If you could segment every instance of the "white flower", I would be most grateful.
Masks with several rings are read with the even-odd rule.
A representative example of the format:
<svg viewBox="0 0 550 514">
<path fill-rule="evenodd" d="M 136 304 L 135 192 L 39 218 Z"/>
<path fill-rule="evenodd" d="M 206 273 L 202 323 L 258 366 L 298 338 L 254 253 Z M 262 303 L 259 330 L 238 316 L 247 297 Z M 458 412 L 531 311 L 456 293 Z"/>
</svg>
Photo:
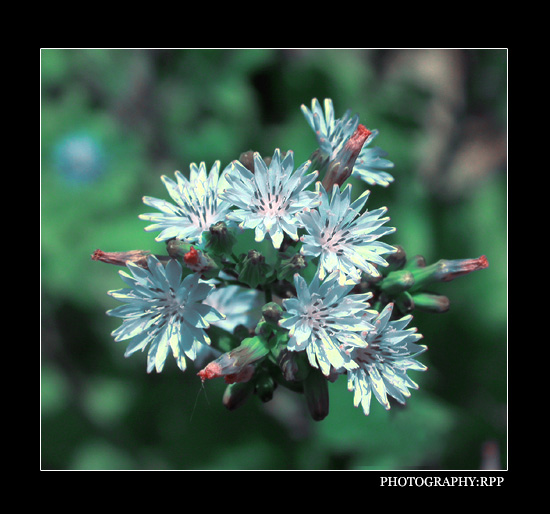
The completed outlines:
<svg viewBox="0 0 550 514">
<path fill-rule="evenodd" d="M 417 333 L 415 328 L 405 329 L 412 319 L 410 315 L 404 317 L 396 321 L 390 321 L 393 305 L 389 303 L 373 322 L 375 329 L 366 333 L 366 341 L 369 346 L 352 348 L 350 355 L 358 367 L 348 371 L 348 389 L 354 392 L 354 404 L 356 408 L 360 403 L 366 416 L 369 414 L 372 394 L 386 410 L 390 409 L 388 394 L 403 404 L 410 395 L 409 388 L 418 390 L 418 385 L 406 375 L 408 370 L 425 371 L 426 367 L 413 358 L 425 351 L 427 346 L 415 344 L 423 337 Z"/>
<path fill-rule="evenodd" d="M 187 275 L 182 281 L 182 266 L 175 260 L 171 259 L 165 267 L 155 256 L 148 256 L 146 270 L 131 262 L 126 263 L 131 275 L 123 271 L 119 272 L 122 278 L 130 287 L 107 293 L 125 304 L 107 312 L 108 315 L 123 318 L 123 324 L 112 333 L 116 341 L 132 339 L 126 350 L 125 357 L 149 346 L 147 361 L 147 371 L 162 371 L 169 351 L 171 350 L 179 368 L 184 371 L 186 367 L 185 355 L 193 361 L 201 345 L 210 344 L 210 340 L 204 329 L 210 327 L 209 323 L 221 320 L 225 317 L 211 306 L 203 302 L 214 287 L 200 279 L 198 274 Z"/>
<path fill-rule="evenodd" d="M 140 219 L 155 222 L 144 229 L 147 231 L 162 230 L 156 238 L 157 242 L 175 238 L 190 242 L 202 242 L 202 233 L 210 228 L 210 226 L 220 221 L 224 221 L 230 206 L 228 202 L 221 200 L 218 196 L 218 191 L 225 187 L 225 179 L 219 176 L 220 162 L 216 161 L 208 175 L 204 161 L 198 167 L 194 162 L 190 166 L 190 176 L 189 180 L 178 171 L 175 172 L 176 182 L 165 176 L 160 177 L 176 205 L 161 199 L 145 196 L 142 201 L 147 205 L 158 209 L 161 213 L 152 213 L 139 215 Z"/>
<path fill-rule="evenodd" d="M 351 111 L 347 110 L 341 118 L 336 119 L 332 99 L 324 99 L 324 112 L 318 100 L 314 97 L 311 110 L 302 104 L 301 109 L 310 127 L 314 130 L 322 157 L 328 164 L 340 161 L 346 157 L 344 148 L 351 139 L 359 125 L 359 119 L 357 115 L 351 117 Z M 371 185 L 380 185 L 386 187 L 395 180 L 393 176 L 386 171 L 394 167 L 394 163 L 386 159 L 387 153 L 378 147 L 368 148 L 368 146 L 379 134 L 378 129 L 368 130 L 369 135 L 365 141 L 360 143 L 363 147 L 354 149 L 358 154 L 347 176 L 352 175 L 361 179 Z M 330 188 L 333 183 L 332 176 L 325 187 Z M 343 179 L 338 183 L 342 185 Z"/>
<path fill-rule="evenodd" d="M 394 232 L 395 228 L 382 226 L 390 218 L 381 216 L 388 211 L 385 207 L 360 214 L 371 192 L 366 191 L 355 201 L 351 203 L 351 184 L 342 191 L 335 184 L 330 200 L 323 186 L 317 182 L 317 189 L 321 194 L 321 204 L 318 208 L 302 214 L 301 219 L 308 234 L 301 237 L 302 244 L 301 253 L 305 256 L 320 258 L 319 265 L 320 278 L 323 279 L 326 274 L 335 271 L 339 273 L 340 283 L 359 283 L 362 271 L 374 277 L 381 275 L 375 265 L 382 266 L 389 265 L 382 255 L 395 252 L 395 248 L 376 239 Z"/>
<path fill-rule="evenodd" d="M 286 313 L 278 325 L 289 330 L 288 350 L 293 351 L 306 351 L 310 365 L 320 369 L 327 377 L 331 372 L 331 367 L 335 370 L 356 368 L 357 364 L 350 359 L 349 348 L 366 344 L 359 334 L 374 327 L 369 321 L 376 313 L 368 310 L 367 300 L 371 297 L 371 293 L 357 294 L 349 294 L 353 286 L 339 285 L 336 274 L 331 275 L 322 283 L 317 274 L 309 286 L 300 274 L 294 274 L 294 281 L 297 297 L 283 300 L 283 307 Z"/>
<path fill-rule="evenodd" d="M 274 153 L 268 167 L 258 153 L 254 153 L 254 174 L 235 160 L 226 176 L 228 186 L 220 196 L 238 208 L 227 214 L 227 219 L 237 222 L 242 229 L 254 229 L 256 242 L 262 241 L 268 233 L 275 248 L 280 248 L 285 232 L 293 239 L 298 240 L 297 229 L 302 226 L 298 215 L 305 209 L 315 207 L 319 202 L 319 194 L 304 190 L 319 176 L 316 172 L 306 175 L 310 163 L 306 162 L 293 172 L 294 165 L 293 152 L 289 151 L 282 160 L 279 148 Z"/>
</svg>

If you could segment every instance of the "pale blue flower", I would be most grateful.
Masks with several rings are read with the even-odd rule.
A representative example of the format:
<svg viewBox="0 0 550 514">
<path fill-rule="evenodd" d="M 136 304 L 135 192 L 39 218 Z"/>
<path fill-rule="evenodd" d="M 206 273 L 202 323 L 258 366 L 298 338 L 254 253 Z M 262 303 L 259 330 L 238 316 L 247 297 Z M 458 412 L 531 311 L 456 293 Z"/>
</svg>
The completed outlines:
<svg viewBox="0 0 550 514">
<path fill-rule="evenodd" d="M 147 361 L 147 371 L 162 371 L 170 349 L 181 371 L 186 369 L 186 356 L 193 361 L 201 345 L 210 345 L 210 340 L 204 329 L 208 328 L 212 322 L 220 321 L 224 316 L 211 306 L 203 302 L 214 287 L 200 279 L 198 274 L 189 274 L 182 281 L 182 267 L 176 260 L 170 259 L 165 267 L 155 256 L 148 256 L 146 270 L 128 261 L 127 266 L 131 274 L 120 270 L 121 277 L 130 287 L 107 293 L 125 304 L 107 312 L 108 315 L 123 318 L 123 324 L 112 333 L 116 341 L 132 339 L 125 352 L 126 357 L 149 346 Z"/>
<path fill-rule="evenodd" d="M 373 277 L 381 276 L 376 266 L 388 266 L 387 262 L 381 255 L 395 252 L 395 248 L 377 240 L 381 237 L 394 232 L 396 228 L 383 226 L 390 217 L 382 217 L 388 210 L 384 207 L 360 214 L 371 192 L 366 191 L 355 201 L 351 203 L 351 184 L 342 191 L 335 185 L 330 199 L 322 184 L 317 183 L 317 189 L 321 195 L 321 204 L 318 208 L 302 214 L 301 219 L 308 234 L 301 237 L 303 244 L 301 251 L 302 255 L 310 257 L 319 257 L 319 271 L 321 280 L 327 274 L 334 271 L 338 272 L 340 283 L 359 283 L 362 271 Z"/>
<path fill-rule="evenodd" d="M 350 370 L 358 366 L 350 357 L 350 349 L 357 346 L 362 347 L 366 345 L 362 333 L 373 328 L 370 321 L 377 313 L 368 310 L 371 293 L 357 294 L 349 294 L 353 286 L 339 284 L 336 274 L 331 275 L 323 281 L 316 275 L 309 286 L 300 274 L 294 274 L 294 281 L 297 297 L 283 300 L 284 318 L 278 323 L 281 327 L 289 330 L 288 350 L 293 351 L 306 351 L 310 365 L 320 368 L 324 375 L 329 375 L 332 371 L 345 369 Z"/>
<path fill-rule="evenodd" d="M 324 112 L 318 100 L 314 97 L 311 110 L 302 104 L 301 109 L 310 127 L 314 130 L 322 157 L 330 163 L 335 163 L 346 159 L 344 148 L 359 126 L 359 115 L 352 116 L 348 109 L 341 118 L 336 119 L 332 99 L 324 99 Z M 394 181 L 393 176 L 386 171 L 395 165 L 386 158 L 387 153 L 378 147 L 368 148 L 369 144 L 378 136 L 379 130 L 369 130 L 370 134 L 364 143 L 350 171 L 352 175 L 361 179 L 371 185 L 387 186 Z"/>
<path fill-rule="evenodd" d="M 378 316 L 373 321 L 374 329 L 367 332 L 365 338 L 367 346 L 351 348 L 350 358 L 359 366 L 347 371 L 348 379 L 348 389 L 354 392 L 354 407 L 362 406 L 365 415 L 369 415 L 371 399 L 373 395 L 376 399 L 386 410 L 390 409 L 388 394 L 403 405 L 410 394 L 409 389 L 418 389 L 418 385 L 406 375 L 408 370 L 423 371 L 428 368 L 413 358 L 427 350 L 426 346 L 416 344 L 423 336 L 417 333 L 416 328 L 405 329 L 413 317 L 409 315 L 395 321 L 390 321 L 393 308 L 393 304 L 388 304 Z"/>
<path fill-rule="evenodd" d="M 347 141 L 354 133 L 359 123 L 359 117 L 356 115 L 352 117 L 350 109 L 346 111 L 342 118 L 336 119 L 334 112 L 333 104 L 331 99 L 325 99 L 324 104 L 324 112 L 318 100 L 315 97 L 312 101 L 312 107 L 310 111 L 304 104 L 300 107 L 308 123 L 315 133 L 321 152 L 323 157 L 332 161 L 335 160 Z"/>
<path fill-rule="evenodd" d="M 167 201 L 147 196 L 142 199 L 146 205 L 158 209 L 160 213 L 143 214 L 138 217 L 143 220 L 152 221 L 153 225 L 146 226 L 145 231 L 161 231 L 155 240 L 160 241 L 176 238 L 190 242 L 202 243 L 202 233 L 208 230 L 210 226 L 225 219 L 230 207 L 229 203 L 220 199 L 218 195 L 219 191 L 225 187 L 225 182 L 223 174 L 220 178 L 220 162 L 216 161 L 208 175 L 204 161 L 198 167 L 194 162 L 190 166 L 190 176 L 189 180 L 178 171 L 175 172 L 176 182 L 165 176 L 160 177 L 175 205 Z"/>
<path fill-rule="evenodd" d="M 317 172 L 306 175 L 310 162 L 305 162 L 294 171 L 293 151 L 289 151 L 282 159 L 280 150 L 276 149 L 268 167 L 257 151 L 254 155 L 254 174 L 238 161 L 234 161 L 226 176 L 228 187 L 221 193 L 221 197 L 237 208 L 227 214 L 227 219 L 237 222 L 242 229 L 255 229 L 255 240 L 260 242 L 268 233 L 275 248 L 280 248 L 285 232 L 294 240 L 298 240 L 298 230 L 302 225 L 297 215 L 306 209 L 315 207 L 319 202 L 319 195 L 314 192 L 305 190 L 318 176 Z"/>
</svg>

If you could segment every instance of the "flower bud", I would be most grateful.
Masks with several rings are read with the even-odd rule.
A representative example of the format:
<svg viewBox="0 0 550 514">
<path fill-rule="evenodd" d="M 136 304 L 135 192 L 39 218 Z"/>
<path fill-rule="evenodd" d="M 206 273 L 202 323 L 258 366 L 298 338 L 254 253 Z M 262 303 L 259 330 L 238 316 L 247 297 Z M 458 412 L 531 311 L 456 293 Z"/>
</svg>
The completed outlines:
<svg viewBox="0 0 550 514">
<path fill-rule="evenodd" d="M 238 160 L 246 168 L 252 173 L 254 173 L 254 151 L 250 150 L 249 151 L 241 153 Z"/>
<path fill-rule="evenodd" d="M 255 373 L 255 367 L 253 364 L 249 364 L 244 366 L 241 370 L 235 373 L 228 374 L 224 376 L 224 379 L 227 384 L 240 383 L 245 383 L 251 380 Z"/>
<path fill-rule="evenodd" d="M 273 393 L 277 386 L 277 384 L 271 376 L 266 372 L 260 374 L 256 381 L 255 391 L 260 400 L 265 403 L 269 401 L 273 398 Z"/>
<path fill-rule="evenodd" d="M 404 266 L 404 269 L 408 269 L 410 270 L 418 268 L 422 268 L 426 266 L 426 261 L 423 255 L 416 255 L 411 258 L 407 259 L 407 260 Z"/>
<path fill-rule="evenodd" d="M 290 381 L 296 381 L 296 377 L 298 373 L 298 364 L 296 358 L 296 352 L 292 352 L 284 348 L 278 352 L 277 357 L 277 363 L 285 380 Z"/>
<path fill-rule="evenodd" d="M 178 238 L 167 241 L 167 251 L 171 258 L 178 260 L 194 272 L 208 277 L 216 275 L 219 270 L 219 267 L 215 260 L 205 252 L 186 242 L 176 239 Z"/>
<path fill-rule="evenodd" d="M 405 251 L 400 245 L 393 245 L 396 251 L 392 253 L 385 257 L 386 261 L 388 262 L 388 266 L 384 267 L 380 270 L 382 274 L 388 274 L 389 272 L 401 269 L 406 264 L 407 258 Z"/>
<path fill-rule="evenodd" d="M 265 263 L 265 257 L 259 252 L 255 250 L 250 250 L 247 254 L 243 254 L 244 256 L 237 265 L 237 270 L 239 273 L 239 281 L 249 285 L 250 288 L 255 289 L 260 284 L 265 283 L 270 269 L 269 265 Z"/>
<path fill-rule="evenodd" d="M 217 254 L 230 254 L 233 247 L 237 241 L 231 229 L 228 228 L 225 222 L 221 221 L 214 224 L 210 227 L 209 231 L 204 233 L 203 237 L 206 242 L 206 248 L 210 251 Z"/>
<path fill-rule="evenodd" d="M 254 173 L 255 168 L 254 161 L 254 154 L 257 153 L 249 149 L 249 151 L 241 153 L 238 160 L 240 163 L 252 173 Z M 263 159 L 267 167 L 271 161 L 270 156 Z M 283 151 L 282 155 L 283 157 L 287 154 Z"/>
<path fill-rule="evenodd" d="M 308 374 L 304 381 L 304 392 L 308 409 L 312 418 L 316 421 L 321 421 L 329 414 L 329 399 L 328 382 L 320 370 L 312 368 Z"/>
<path fill-rule="evenodd" d="M 414 307 L 419 309 L 425 311 L 433 313 L 443 313 L 448 311 L 450 307 L 450 303 L 449 299 L 445 296 L 436 294 L 428 293 L 416 293 L 412 295 L 412 299 L 414 303 Z"/>
<path fill-rule="evenodd" d="M 442 259 L 431 265 L 421 268 L 415 270 L 411 270 L 415 279 L 414 285 L 411 290 L 417 291 L 422 289 L 426 285 L 436 282 L 445 282 L 453 280 L 458 277 L 477 270 L 483 269 L 488 267 L 488 262 L 486 256 L 482 256 L 476 259 L 466 259 L 448 260 Z"/>
<path fill-rule="evenodd" d="M 254 383 L 250 381 L 246 382 L 228 384 L 224 392 L 222 402 L 227 409 L 231 411 L 236 409 L 243 405 L 254 392 Z"/>
<path fill-rule="evenodd" d="M 356 160 L 365 142 L 372 133 L 364 126 L 360 124 L 337 155 L 330 163 L 326 174 L 322 182 L 327 192 L 331 190 L 336 183 L 340 186 L 350 177 Z"/>
<path fill-rule="evenodd" d="M 294 275 L 294 274 L 307 267 L 307 263 L 305 258 L 301 253 L 296 253 L 290 257 L 282 260 L 281 265 L 277 273 L 277 278 L 280 280 L 290 280 Z"/>
<path fill-rule="evenodd" d="M 98 249 L 94 251 L 91 257 L 93 261 L 98 261 L 121 266 L 126 266 L 127 262 L 131 262 L 143 268 L 147 269 L 147 257 L 151 254 L 148 251 L 136 250 L 124 252 L 104 252 Z"/>
<path fill-rule="evenodd" d="M 180 240 L 181 239 L 174 238 L 166 241 L 166 246 L 167 252 L 171 258 L 175 259 L 179 259 L 183 258 L 185 254 L 189 252 L 193 247 L 191 244 Z"/>
<path fill-rule="evenodd" d="M 307 361 L 307 357 L 305 357 L 305 352 L 299 352 L 291 351 L 284 347 L 279 352 L 276 357 L 278 365 L 285 380 L 291 382 L 301 382 L 306 378 L 312 368 Z"/>
<path fill-rule="evenodd" d="M 262 311 L 262 315 L 265 321 L 271 325 L 278 326 L 278 322 L 282 317 L 283 311 L 282 307 L 275 302 L 269 302 L 263 306 Z"/>
<path fill-rule="evenodd" d="M 215 360 L 211 362 L 202 370 L 198 374 L 202 381 L 215 378 L 224 377 L 226 383 L 245 382 L 251 379 L 256 369 L 251 365 L 262 359 L 269 353 L 269 349 L 266 344 L 264 339 L 257 336 L 245 339 L 237 348 L 223 354 Z"/>
</svg>

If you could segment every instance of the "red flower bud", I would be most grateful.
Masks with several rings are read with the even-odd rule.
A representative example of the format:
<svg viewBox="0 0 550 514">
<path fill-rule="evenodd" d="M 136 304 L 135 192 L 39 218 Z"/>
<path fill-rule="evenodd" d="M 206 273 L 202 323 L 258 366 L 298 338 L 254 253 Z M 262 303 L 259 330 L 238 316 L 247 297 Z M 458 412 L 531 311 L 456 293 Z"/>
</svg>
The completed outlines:
<svg viewBox="0 0 550 514">
<path fill-rule="evenodd" d="M 251 379 L 255 371 L 255 363 L 263 358 L 269 353 L 269 349 L 262 338 L 255 336 L 243 340 L 240 346 L 228 352 L 223 354 L 215 360 L 211 362 L 203 369 L 197 373 L 202 381 L 223 377 L 227 384 L 245 382 Z"/>
<path fill-rule="evenodd" d="M 187 265 L 188 267 L 192 268 L 192 267 L 197 265 L 199 261 L 199 252 L 193 247 L 191 247 L 190 251 L 184 254 L 184 261 Z"/>
</svg>

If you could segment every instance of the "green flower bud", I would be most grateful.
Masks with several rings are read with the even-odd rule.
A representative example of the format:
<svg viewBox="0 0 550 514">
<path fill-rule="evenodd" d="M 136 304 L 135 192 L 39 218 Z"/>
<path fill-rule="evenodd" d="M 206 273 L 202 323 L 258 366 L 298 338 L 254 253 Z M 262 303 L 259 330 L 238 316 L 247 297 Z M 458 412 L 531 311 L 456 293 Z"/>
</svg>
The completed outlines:
<svg viewBox="0 0 550 514">
<path fill-rule="evenodd" d="M 435 313 L 443 313 L 448 311 L 450 307 L 450 303 L 449 299 L 445 296 L 436 294 L 428 293 L 416 293 L 412 295 L 412 299 L 414 303 L 414 307 L 424 311 Z"/>
<path fill-rule="evenodd" d="M 307 266 L 306 258 L 298 252 L 290 257 L 286 258 L 281 261 L 281 265 L 277 273 L 277 278 L 280 280 L 291 280 L 295 273 L 298 273 Z"/>
<path fill-rule="evenodd" d="M 224 221 L 220 221 L 210 227 L 209 231 L 203 233 L 203 238 L 206 242 L 206 248 L 210 251 L 216 254 L 226 255 L 230 254 L 233 247 L 236 244 L 237 240 L 232 230 L 228 228 Z"/>
<path fill-rule="evenodd" d="M 255 250 L 250 250 L 247 254 L 243 254 L 244 256 L 237 265 L 237 270 L 239 273 L 239 281 L 248 285 L 254 290 L 258 285 L 266 283 L 271 271 L 270 266 L 265 261 L 265 257 L 259 252 Z"/>
</svg>

